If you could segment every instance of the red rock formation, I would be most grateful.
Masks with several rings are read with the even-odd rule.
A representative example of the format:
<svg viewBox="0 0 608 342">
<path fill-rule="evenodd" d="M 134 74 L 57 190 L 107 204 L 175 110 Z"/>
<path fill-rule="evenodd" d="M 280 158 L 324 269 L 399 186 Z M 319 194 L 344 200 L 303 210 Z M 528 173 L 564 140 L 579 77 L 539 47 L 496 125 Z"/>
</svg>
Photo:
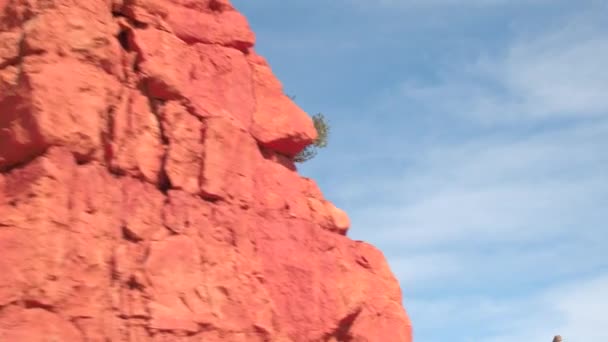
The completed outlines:
<svg viewBox="0 0 608 342">
<path fill-rule="evenodd" d="M 253 51 L 254 37 L 245 19 L 225 0 L 45 0 L 0 0 L 0 341 L 411 341 L 411 326 L 401 303 L 401 291 L 381 252 L 367 244 L 345 237 L 349 224 L 347 215 L 327 201 L 313 181 L 299 176 L 290 158 L 313 140 L 316 134 L 310 117 L 285 96 L 269 65 Z"/>
</svg>

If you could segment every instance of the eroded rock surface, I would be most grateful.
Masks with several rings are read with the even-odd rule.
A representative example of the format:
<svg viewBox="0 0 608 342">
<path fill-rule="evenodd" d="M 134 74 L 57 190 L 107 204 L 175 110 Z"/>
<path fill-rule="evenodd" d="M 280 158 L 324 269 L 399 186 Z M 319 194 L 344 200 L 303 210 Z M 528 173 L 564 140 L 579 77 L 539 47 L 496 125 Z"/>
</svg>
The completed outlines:
<svg viewBox="0 0 608 342">
<path fill-rule="evenodd" d="M 245 19 L 227 0 L 78 0 L 0 0 L 0 255 L 0 341 L 399 341 L 411 342 L 411 326 L 401 303 L 401 291 L 381 252 L 366 243 L 350 240 L 346 235 L 350 224 L 347 215 L 325 199 L 314 181 L 299 176 L 291 158 L 317 137 L 311 118 L 287 97 L 267 62 L 252 49 L 256 40 Z"/>
</svg>

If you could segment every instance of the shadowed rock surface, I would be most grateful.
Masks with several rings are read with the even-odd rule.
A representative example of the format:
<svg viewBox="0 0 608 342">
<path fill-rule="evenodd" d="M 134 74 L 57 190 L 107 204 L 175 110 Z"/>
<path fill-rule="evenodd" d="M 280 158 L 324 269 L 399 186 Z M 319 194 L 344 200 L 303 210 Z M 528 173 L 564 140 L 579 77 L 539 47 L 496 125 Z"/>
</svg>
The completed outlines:
<svg viewBox="0 0 608 342">
<path fill-rule="evenodd" d="M 402 304 L 401 291 L 381 252 L 370 245 L 347 238 L 348 216 L 325 199 L 314 181 L 299 176 L 291 158 L 317 137 L 310 117 L 282 93 L 282 87 L 265 60 L 253 51 L 255 38 L 243 16 L 226 0 L 90 0 L 0 0 L 0 260 L 0 341 L 380 341 L 411 342 L 411 326 Z"/>
</svg>

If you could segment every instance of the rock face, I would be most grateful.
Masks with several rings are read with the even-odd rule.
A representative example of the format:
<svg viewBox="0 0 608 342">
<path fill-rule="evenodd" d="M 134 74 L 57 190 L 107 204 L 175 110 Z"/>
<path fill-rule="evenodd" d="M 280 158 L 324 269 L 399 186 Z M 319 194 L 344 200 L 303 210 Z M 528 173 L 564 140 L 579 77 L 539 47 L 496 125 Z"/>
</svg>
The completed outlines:
<svg viewBox="0 0 608 342">
<path fill-rule="evenodd" d="M 411 341 L 411 326 L 401 303 L 401 291 L 381 252 L 367 244 L 346 238 L 349 222 L 346 214 L 325 199 L 313 181 L 299 176 L 291 158 L 317 136 L 311 118 L 285 96 L 269 65 L 253 51 L 254 37 L 246 21 L 227 0 L 0 0 L 0 341 L 285 341 Z"/>
</svg>

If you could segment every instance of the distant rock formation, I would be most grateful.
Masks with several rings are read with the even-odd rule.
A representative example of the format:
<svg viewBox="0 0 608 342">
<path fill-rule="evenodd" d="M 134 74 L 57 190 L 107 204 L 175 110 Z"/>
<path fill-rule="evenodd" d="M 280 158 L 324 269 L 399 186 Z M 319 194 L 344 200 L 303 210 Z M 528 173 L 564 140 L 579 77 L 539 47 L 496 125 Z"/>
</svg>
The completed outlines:
<svg viewBox="0 0 608 342">
<path fill-rule="evenodd" d="M 370 245 L 345 237 L 350 224 L 347 215 L 325 199 L 314 181 L 299 176 L 291 158 L 317 137 L 310 117 L 283 93 L 282 87 L 265 60 L 254 52 L 254 37 L 245 18 L 226 0 L 0 0 L 0 275 L 0 341 L 101 341 L 374 341 L 411 342 L 411 325 L 402 304 L 401 291 L 381 252 Z"/>
</svg>

